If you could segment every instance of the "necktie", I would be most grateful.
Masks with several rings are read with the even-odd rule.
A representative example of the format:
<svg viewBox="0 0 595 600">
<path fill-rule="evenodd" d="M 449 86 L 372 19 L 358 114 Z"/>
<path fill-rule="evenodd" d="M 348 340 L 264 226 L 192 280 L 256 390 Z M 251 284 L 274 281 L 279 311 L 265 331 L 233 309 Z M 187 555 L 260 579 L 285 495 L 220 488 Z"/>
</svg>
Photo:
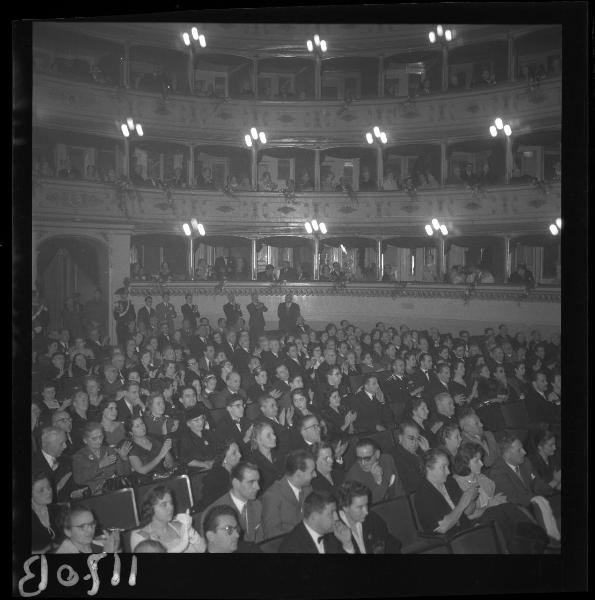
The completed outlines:
<svg viewBox="0 0 595 600">
<path fill-rule="evenodd" d="M 244 529 L 246 533 L 246 538 L 250 538 L 248 524 L 247 507 L 247 503 L 245 503 L 243 507 L 241 512 L 240 517 L 241 520 L 244 525 Z"/>
<path fill-rule="evenodd" d="M 426 371 L 424 373 L 428 381 L 429 381 L 429 373 L 430 372 Z"/>
<path fill-rule="evenodd" d="M 524 483 L 523 479 L 521 475 L 519 465 L 515 466 L 515 472 L 516 474 L 523 483 Z"/>
<path fill-rule="evenodd" d="M 55 471 L 58 467 L 58 462 L 56 458 L 55 457 L 51 457 L 51 467 L 52 471 Z"/>
<path fill-rule="evenodd" d="M 318 545 L 319 544 L 322 544 L 324 539 L 324 537 L 323 536 L 319 536 L 317 540 Z"/>
</svg>

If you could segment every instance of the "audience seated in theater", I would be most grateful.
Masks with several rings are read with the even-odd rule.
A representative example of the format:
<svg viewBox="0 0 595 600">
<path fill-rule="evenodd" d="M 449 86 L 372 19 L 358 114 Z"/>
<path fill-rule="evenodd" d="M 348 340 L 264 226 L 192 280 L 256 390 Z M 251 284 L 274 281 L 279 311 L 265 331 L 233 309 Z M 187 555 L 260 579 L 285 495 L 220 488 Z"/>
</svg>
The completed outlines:
<svg viewBox="0 0 595 600">
<path fill-rule="evenodd" d="M 532 380 L 525 400 L 525 404 L 529 419 L 529 423 L 533 425 L 547 424 L 548 428 L 555 431 L 560 428 L 561 416 L 561 409 L 559 400 L 554 392 L 548 392 L 548 383 L 546 374 L 541 371 L 537 371 L 532 374 Z"/>
<path fill-rule="evenodd" d="M 354 425 L 356 432 L 362 432 L 383 431 L 392 425 L 393 419 L 392 413 L 386 404 L 383 393 L 379 386 L 377 377 L 372 374 L 368 374 L 365 378 L 363 384 L 363 389 L 356 394 L 353 399 L 351 405 L 353 411 L 357 413 Z"/>
<path fill-rule="evenodd" d="M 357 412 L 350 410 L 344 405 L 343 406 L 339 389 L 331 389 L 324 394 L 325 396 L 321 415 L 326 423 L 328 435 L 332 435 L 338 437 L 345 437 L 355 433 L 355 429 L 354 424 L 357 418 Z M 336 373 L 335 367 L 326 374 L 332 374 Z"/>
<path fill-rule="evenodd" d="M 556 491 L 561 491 L 562 487 L 561 480 L 561 470 L 559 462 L 559 457 L 556 453 L 557 448 L 556 443 L 556 437 L 550 430 L 537 430 L 533 435 L 533 446 L 536 450 L 531 454 L 529 458 L 534 469 L 537 474 L 542 480 L 546 481 L 551 488 Z"/>
<path fill-rule="evenodd" d="M 204 521 L 206 548 L 206 553 L 261 553 L 260 549 L 254 544 L 241 539 L 242 530 L 240 524 L 240 519 L 236 509 L 228 505 L 219 505 L 210 509 L 205 516 Z"/>
<path fill-rule="evenodd" d="M 181 464 L 186 465 L 190 474 L 201 470 L 210 469 L 213 465 L 216 452 L 216 446 L 214 434 L 207 427 L 206 412 L 203 403 L 197 403 L 184 411 L 183 419 L 185 427 L 182 427 L 180 435 L 179 452 L 179 457 Z"/>
<path fill-rule="evenodd" d="M 340 520 L 350 529 L 353 548 L 356 554 L 399 554 L 401 549 L 401 542 L 389 533 L 387 525 L 381 517 L 369 509 L 369 500 L 370 492 L 366 486 L 354 481 L 348 481 L 341 486 L 336 494 Z"/>
<path fill-rule="evenodd" d="M 487 469 L 491 468 L 494 463 L 500 456 L 500 448 L 492 432 L 484 430 L 483 425 L 479 417 L 472 408 L 468 407 L 460 411 L 458 419 L 461 430 L 462 443 L 472 443 L 480 445 L 483 453 L 482 462 Z"/>
<path fill-rule="evenodd" d="M 43 554 L 51 552 L 55 540 L 59 532 L 57 523 L 60 515 L 60 507 L 53 503 L 53 496 L 52 487 L 46 474 L 42 472 L 32 474 L 32 482 L 31 511 L 32 520 L 31 533 L 31 549 L 34 554 Z"/>
<path fill-rule="evenodd" d="M 404 492 L 408 494 L 415 492 L 422 480 L 425 474 L 422 460 L 423 452 L 429 449 L 427 442 L 420 434 L 418 425 L 413 421 L 404 420 L 399 424 L 398 431 L 398 444 L 391 451 L 397 471 L 402 482 Z"/>
<path fill-rule="evenodd" d="M 461 433 L 457 423 L 445 423 L 438 432 L 436 438 L 438 446 L 437 447 L 444 451 L 449 456 L 449 467 L 452 473 L 455 457 L 462 442 Z"/>
<path fill-rule="evenodd" d="M 285 474 L 282 478 L 274 482 L 262 496 L 264 537 L 266 539 L 290 532 L 301 520 L 304 501 L 312 489 L 310 485 L 312 478 L 316 476 L 314 458 L 307 452 L 303 450 L 297 450 L 288 454 L 286 458 Z"/>
<path fill-rule="evenodd" d="M 251 447 L 252 451 L 248 458 L 249 461 L 257 466 L 261 474 L 260 487 L 263 494 L 277 479 L 282 476 L 284 467 L 283 462 L 284 455 L 278 447 L 278 438 L 275 434 L 274 429 L 269 418 L 256 420 L 252 432 Z M 275 399 L 265 397 L 265 404 L 270 404 Z"/>
<path fill-rule="evenodd" d="M 64 538 L 62 542 L 55 551 L 55 554 L 74 554 L 79 553 L 92 554 L 111 553 L 118 552 L 120 544 L 119 535 L 119 531 L 103 532 L 104 539 L 101 546 L 92 542 L 94 541 L 96 532 L 96 519 L 92 511 L 85 504 L 79 504 L 73 506 L 66 510 L 61 519 L 61 533 Z"/>
<path fill-rule="evenodd" d="M 370 488 L 372 504 L 404 495 L 403 485 L 398 475 L 393 457 L 389 454 L 382 453 L 377 443 L 372 438 L 362 438 L 357 441 L 356 448 L 356 461 L 346 474 L 346 481 L 357 481 Z"/>
<path fill-rule="evenodd" d="M 428 424 L 430 431 L 436 436 L 442 427 L 446 425 L 453 425 L 458 426 L 455 418 L 455 405 L 452 396 L 447 392 L 438 393 L 434 398 L 434 406 L 435 410 L 433 414 L 431 414 Z"/>
<path fill-rule="evenodd" d="M 339 441 L 336 447 L 338 451 L 336 455 L 331 443 L 324 442 L 320 442 L 313 445 L 311 452 L 315 459 L 316 471 L 317 474 L 312 481 L 311 485 L 313 490 L 331 493 L 336 493 L 339 487 L 343 482 L 345 478 L 345 470 L 342 456 L 347 448 L 347 443 L 342 443 Z"/>
<path fill-rule="evenodd" d="M 130 545 L 133 552 L 139 543 L 148 540 L 159 541 L 166 549 L 167 553 L 204 553 L 206 548 L 205 541 L 192 527 L 192 519 L 188 513 L 175 514 L 175 503 L 172 490 L 166 486 L 156 486 L 148 492 L 143 501 L 139 516 L 142 527 L 132 532 L 130 539 Z"/>
</svg>

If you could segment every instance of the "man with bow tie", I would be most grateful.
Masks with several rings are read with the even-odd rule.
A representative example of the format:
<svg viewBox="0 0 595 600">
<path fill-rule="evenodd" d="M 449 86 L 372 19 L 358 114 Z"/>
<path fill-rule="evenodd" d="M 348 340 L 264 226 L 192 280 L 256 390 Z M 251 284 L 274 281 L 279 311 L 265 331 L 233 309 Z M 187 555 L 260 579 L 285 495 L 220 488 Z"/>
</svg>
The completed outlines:
<svg viewBox="0 0 595 600">
<path fill-rule="evenodd" d="M 168 293 L 162 293 L 162 302 L 156 305 L 155 314 L 159 326 L 166 322 L 168 328 L 169 334 L 172 335 L 174 330 L 174 320 L 177 316 L 177 313 L 174 307 L 170 302 L 170 297 Z"/>
<path fill-rule="evenodd" d="M 354 424 L 356 432 L 364 432 L 383 431 L 391 427 L 393 419 L 391 411 L 387 406 L 382 392 L 380 389 L 376 375 L 370 373 L 364 378 L 363 389 L 354 396 L 351 409 L 358 414 Z"/>
<path fill-rule="evenodd" d="M 215 434 L 218 441 L 222 443 L 229 439 L 233 439 L 238 445 L 242 453 L 247 454 L 250 450 L 249 445 L 253 427 L 249 420 L 244 416 L 245 408 L 245 402 L 243 398 L 237 394 L 229 394 L 226 401 L 226 411 L 220 419 L 216 426 Z"/>
</svg>

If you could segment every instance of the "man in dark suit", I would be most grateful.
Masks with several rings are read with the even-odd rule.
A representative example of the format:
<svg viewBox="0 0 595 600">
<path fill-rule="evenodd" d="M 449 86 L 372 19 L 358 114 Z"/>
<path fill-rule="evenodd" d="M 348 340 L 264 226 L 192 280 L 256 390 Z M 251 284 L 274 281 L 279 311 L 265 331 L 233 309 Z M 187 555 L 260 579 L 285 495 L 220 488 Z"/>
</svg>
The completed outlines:
<svg viewBox="0 0 595 600">
<path fill-rule="evenodd" d="M 217 352 L 222 351 L 224 352 L 228 360 L 233 361 L 234 354 L 236 350 L 237 346 L 237 335 L 235 330 L 229 329 L 225 334 L 225 338 L 221 345 L 217 348 Z"/>
<path fill-rule="evenodd" d="M 298 450 L 287 455 L 285 473 L 284 477 L 276 481 L 266 490 L 261 499 L 263 506 L 263 519 L 264 537 L 267 539 L 290 532 L 302 519 L 302 508 L 305 499 L 311 491 L 310 481 L 316 476 L 314 457 L 303 450 Z"/>
<path fill-rule="evenodd" d="M 75 486 L 72 477 L 71 468 L 69 462 L 61 459 L 61 457 L 66 448 L 66 434 L 60 429 L 53 427 L 47 427 L 42 430 L 41 437 L 41 450 L 32 456 L 32 473 L 44 473 L 50 482 L 53 492 L 55 501 L 68 501 L 70 498 L 70 493 Z"/>
<path fill-rule="evenodd" d="M 215 362 L 215 357 L 216 353 L 214 344 L 211 342 L 207 342 L 204 351 L 202 355 L 198 362 L 199 372 L 204 376 L 208 374 L 214 374 L 218 376 L 219 370 Z"/>
<path fill-rule="evenodd" d="M 292 407 L 279 413 L 279 411 L 276 399 L 268 395 L 262 395 L 258 400 L 258 402 L 261 414 L 254 421 L 263 422 L 269 424 L 272 428 L 277 440 L 277 448 L 281 453 L 285 453 L 290 449 L 292 433 L 292 428 L 291 428 L 294 411 Z"/>
<path fill-rule="evenodd" d="M 147 331 L 151 328 L 151 319 L 156 316 L 155 310 L 152 306 L 153 300 L 151 296 L 146 296 L 144 302 L 144 306 L 139 309 L 137 316 L 137 325 L 143 323 Z"/>
<path fill-rule="evenodd" d="M 285 364 L 289 372 L 290 379 L 298 375 L 302 376 L 303 381 L 305 382 L 307 378 L 307 373 L 302 362 L 301 362 L 296 344 L 292 342 L 285 345 L 285 351 L 286 356 L 284 365 Z"/>
<path fill-rule="evenodd" d="M 541 372 L 535 372 L 532 377 L 532 381 L 525 399 L 525 404 L 529 418 L 529 423 L 536 425 L 542 423 L 547 423 L 550 429 L 554 430 L 559 429 L 561 418 L 561 410 L 559 405 L 555 404 L 548 396 L 548 382 L 545 373 Z"/>
<path fill-rule="evenodd" d="M 223 504 L 224 505 L 213 506 L 206 514 L 204 520 L 204 525 L 206 548 L 206 553 L 260 553 L 258 546 L 240 539 L 241 527 L 239 523 L 239 516 L 236 509 L 229 505 Z"/>
<path fill-rule="evenodd" d="M 430 429 L 435 436 L 444 425 L 451 424 L 459 426 L 454 416 L 455 414 L 455 406 L 454 401 L 449 392 L 441 392 L 434 397 L 431 405 L 428 405 L 428 409 L 432 405 L 434 409 L 426 424 L 424 424 L 425 427 Z"/>
<path fill-rule="evenodd" d="M 500 448 L 492 432 L 488 431 L 484 431 L 482 422 L 479 417 L 471 407 L 466 407 L 458 414 L 458 420 L 461 431 L 462 443 L 472 443 L 481 445 L 484 451 L 482 458 L 482 462 L 487 469 L 491 468 L 495 462 L 500 456 Z"/>
<path fill-rule="evenodd" d="M 237 330 L 240 317 L 242 317 L 242 312 L 239 304 L 235 300 L 235 295 L 231 293 L 227 294 L 228 303 L 223 306 L 223 310 L 226 318 L 228 328 L 230 329 Z"/>
<path fill-rule="evenodd" d="M 386 400 L 393 413 L 396 422 L 399 422 L 402 416 L 409 406 L 411 399 L 407 379 L 405 372 L 405 361 L 401 358 L 396 358 L 392 364 L 393 373 L 387 378 L 381 386 Z"/>
<path fill-rule="evenodd" d="M 144 406 L 140 397 L 140 387 L 137 382 L 129 381 L 126 386 L 123 397 L 119 399 L 116 403 L 119 421 L 129 421 L 133 416 L 135 417 L 140 415 L 144 409 Z"/>
<path fill-rule="evenodd" d="M 242 401 L 246 404 L 248 401 L 247 392 L 241 388 L 241 376 L 237 371 L 233 371 L 227 375 L 226 382 L 226 387 L 212 398 L 213 408 L 223 408 L 227 406 L 227 400 L 231 397 L 239 396 Z"/>
<path fill-rule="evenodd" d="M 300 314 L 297 319 L 296 322 L 296 326 L 294 330 L 294 333 L 298 336 L 299 336 L 304 333 L 309 334 L 311 330 L 310 326 L 306 324 L 305 324 L 303 316 Z"/>
<path fill-rule="evenodd" d="M 266 264 L 265 271 L 257 273 L 257 281 L 268 281 L 270 282 L 275 281 L 275 267 L 271 264 Z"/>
<path fill-rule="evenodd" d="M 274 379 L 277 367 L 284 362 L 284 360 L 280 353 L 280 344 L 278 338 L 271 338 L 269 344 L 269 350 L 262 351 L 261 358 L 262 365 L 267 371 L 270 382 Z"/>
<path fill-rule="evenodd" d="M 170 297 L 168 293 L 164 293 L 162 296 L 162 302 L 156 305 L 155 314 L 158 326 L 160 326 L 164 323 L 166 323 L 170 334 L 173 334 L 174 328 L 174 320 L 177 316 L 176 310 L 170 302 Z"/>
<path fill-rule="evenodd" d="M 323 554 L 343 553 L 354 554 L 355 552 L 350 529 L 338 518 L 336 502 L 332 496 L 325 492 L 311 492 L 304 501 L 303 518 L 284 538 L 278 553 Z"/>
<path fill-rule="evenodd" d="M 520 440 L 513 435 L 504 437 L 500 441 L 501 456 L 497 459 L 489 472 L 489 476 L 496 485 L 495 492 L 504 494 L 509 502 L 529 509 L 532 504 L 532 499 L 536 496 L 546 497 L 557 520 L 560 520 L 560 494 L 546 482 L 537 475 L 530 460 L 526 458 L 526 452 Z"/>
<path fill-rule="evenodd" d="M 259 337 L 264 333 L 265 325 L 264 312 L 268 312 L 268 308 L 261 302 L 259 300 L 258 294 L 251 294 L 251 303 L 246 306 L 249 314 L 249 323 L 248 321 L 250 339 L 253 345 L 255 345 Z"/>
<path fill-rule="evenodd" d="M 239 335 L 238 344 L 233 354 L 230 359 L 235 368 L 240 374 L 243 380 L 250 379 L 249 363 L 251 356 L 249 334 L 247 331 L 241 331 Z"/>
<path fill-rule="evenodd" d="M 364 389 L 357 393 L 353 398 L 351 409 L 358 414 L 354 424 L 356 432 L 362 432 L 383 431 L 390 427 L 393 421 L 392 414 L 385 401 L 379 386 L 377 377 L 373 374 L 369 374 L 365 377 L 363 385 Z"/>
<path fill-rule="evenodd" d="M 235 509 L 239 516 L 239 524 L 243 533 L 242 539 L 247 542 L 258 543 L 264 540 L 262 525 L 262 504 L 256 497 L 260 487 L 259 483 L 260 477 L 257 465 L 247 462 L 240 462 L 231 470 L 231 490 L 205 509 L 203 514 L 206 515 L 210 509 L 215 506 L 227 505 Z M 203 532 L 203 522 L 199 533 Z"/>
<path fill-rule="evenodd" d="M 203 355 L 207 344 L 208 344 L 207 333 L 207 329 L 205 325 L 199 325 L 197 329 L 197 335 L 190 336 L 188 343 L 190 353 L 200 359 Z"/>
<path fill-rule="evenodd" d="M 233 439 L 238 445 L 241 452 L 248 453 L 250 440 L 253 427 L 249 420 L 244 416 L 245 408 L 245 403 L 241 396 L 237 394 L 231 394 L 227 397 L 226 404 L 226 411 L 216 426 L 215 434 L 218 441 L 223 442 L 229 439 Z"/>
<path fill-rule="evenodd" d="M 295 331 L 297 319 L 300 314 L 300 309 L 299 305 L 293 302 L 293 295 L 289 293 L 285 297 L 285 301 L 278 306 L 279 330 L 288 333 Z"/>
<path fill-rule="evenodd" d="M 197 305 L 192 303 L 192 294 L 186 294 L 185 297 L 186 303 L 182 305 L 181 310 L 183 318 L 189 321 L 191 329 L 194 330 L 196 329 L 198 319 L 200 318 L 200 314 Z"/>
<path fill-rule="evenodd" d="M 337 494 L 339 513 L 339 518 L 349 529 L 354 550 L 356 554 L 399 554 L 401 549 L 401 543 L 389 533 L 387 526 L 382 518 L 368 508 L 370 490 L 364 485 L 356 481 L 346 481 L 340 487 Z"/>
<path fill-rule="evenodd" d="M 432 375 L 430 383 L 425 388 L 424 394 L 427 399 L 433 399 L 437 395 L 441 393 L 449 393 L 449 389 L 448 385 L 450 381 L 451 375 L 449 364 L 442 362 L 436 366 L 436 373 L 433 377 Z"/>
<path fill-rule="evenodd" d="M 402 482 L 405 493 L 409 494 L 415 491 L 425 476 L 425 471 L 420 453 L 419 436 L 420 438 L 418 425 L 413 421 L 403 421 L 399 424 L 398 433 L 398 443 L 395 447 L 391 448 L 391 453 L 393 457 L 397 471 Z"/>
<path fill-rule="evenodd" d="M 423 387 L 422 394 L 424 398 L 428 399 L 426 392 L 427 389 L 434 379 L 435 375 L 432 369 L 433 360 L 431 355 L 428 353 L 422 353 L 419 358 L 419 367 L 415 372 L 412 378 L 413 379 L 413 383 L 416 388 Z"/>
</svg>

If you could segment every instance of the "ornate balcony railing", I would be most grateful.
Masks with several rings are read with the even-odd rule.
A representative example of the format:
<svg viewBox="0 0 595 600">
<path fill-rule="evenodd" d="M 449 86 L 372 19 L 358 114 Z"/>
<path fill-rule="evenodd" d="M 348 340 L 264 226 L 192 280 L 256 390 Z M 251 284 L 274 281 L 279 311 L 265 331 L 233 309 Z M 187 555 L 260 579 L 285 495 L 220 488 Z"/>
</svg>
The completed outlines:
<svg viewBox="0 0 595 600">
<path fill-rule="evenodd" d="M 217 233 L 246 234 L 272 232 L 272 224 L 276 235 L 304 233 L 303 222 L 313 218 L 324 220 L 332 233 L 397 233 L 409 235 L 423 235 L 423 226 L 433 217 L 445 220 L 450 230 L 481 235 L 492 231 L 529 232 L 547 230 L 547 225 L 561 214 L 561 184 L 541 185 L 515 185 L 492 187 L 480 191 L 447 187 L 419 191 L 413 198 L 405 192 L 359 192 L 354 199 L 340 193 L 306 192 L 287 199 L 282 193 L 246 192 L 231 196 L 221 192 L 190 189 L 176 189 L 169 192 L 154 188 L 120 188 L 114 184 L 95 183 L 83 180 L 33 178 L 33 217 L 44 222 L 72 220 L 73 216 L 91 222 L 134 224 L 134 229 L 153 231 L 178 231 L 182 222 L 196 216 L 209 228 L 217 227 Z"/>
<path fill-rule="evenodd" d="M 532 130 L 560 125 L 562 80 L 558 77 L 541 81 L 537 89 L 530 90 L 526 83 L 520 82 L 485 87 L 459 93 L 436 94 L 411 101 L 405 98 L 383 98 L 355 101 L 350 104 L 340 101 L 275 101 L 220 99 L 164 95 L 74 82 L 36 72 L 34 79 L 33 126 L 61 127 L 76 131 L 113 137 L 117 134 L 113 120 L 131 115 L 141 122 L 149 138 L 191 144 L 225 143 L 243 146 L 242 131 L 255 125 L 268 131 L 270 144 L 307 147 L 364 142 L 362 133 L 373 123 L 377 123 L 390 133 L 391 143 L 452 139 L 487 135 L 487 125 L 498 115 L 513 116 L 525 127 L 530 126 Z"/>
</svg>

